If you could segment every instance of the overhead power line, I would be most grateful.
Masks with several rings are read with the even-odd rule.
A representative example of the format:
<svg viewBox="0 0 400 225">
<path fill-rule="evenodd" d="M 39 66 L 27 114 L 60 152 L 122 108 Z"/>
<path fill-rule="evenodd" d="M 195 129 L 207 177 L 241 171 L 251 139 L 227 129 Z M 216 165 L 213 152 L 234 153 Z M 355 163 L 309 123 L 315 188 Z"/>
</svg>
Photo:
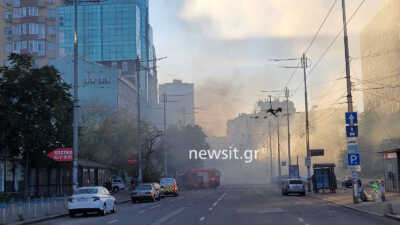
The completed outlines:
<svg viewBox="0 0 400 225">
<path fill-rule="evenodd" d="M 319 35 L 321 31 L 327 20 L 332 12 L 334 8 L 337 3 L 337 0 L 335 0 L 331 6 L 329 10 L 323 20 L 317 31 L 314 36 L 309 45 L 307 48 L 304 53 L 307 54 L 307 53 L 310 49 Z"/>
<path fill-rule="evenodd" d="M 309 78 L 312 73 L 322 60 L 331 49 L 335 43 L 344 31 L 344 28 L 342 28 L 331 42 L 328 46 L 323 52 L 314 65 L 310 70 L 308 78 Z M 358 6 L 354 11 L 349 19 L 347 20 L 346 25 L 347 25 L 353 20 L 355 16 L 358 12 L 362 6 L 366 1 L 367 0 L 362 0 Z M 300 83 L 296 89 L 294 90 L 293 95 L 298 91 L 302 84 Z"/>
<path fill-rule="evenodd" d="M 310 50 L 321 31 L 327 20 L 331 14 L 334 8 L 337 3 L 337 0 L 335 0 L 328 11 L 319 27 L 318 27 L 317 31 L 314 35 L 311 41 L 305 51 L 305 54 Z M 299 62 L 298 64 L 293 71 L 285 85 L 285 86 L 289 86 L 288 85 L 291 81 L 298 70 L 301 64 Z"/>
</svg>

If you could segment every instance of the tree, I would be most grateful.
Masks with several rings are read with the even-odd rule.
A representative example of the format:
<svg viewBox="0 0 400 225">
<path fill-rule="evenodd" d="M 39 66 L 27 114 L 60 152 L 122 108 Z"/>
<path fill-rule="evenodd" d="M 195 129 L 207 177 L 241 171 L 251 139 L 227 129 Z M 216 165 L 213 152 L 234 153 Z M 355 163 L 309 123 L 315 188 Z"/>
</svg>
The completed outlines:
<svg viewBox="0 0 400 225">
<path fill-rule="evenodd" d="M 190 168 L 203 167 L 203 163 L 201 160 L 189 159 L 189 151 L 193 149 L 197 150 L 208 149 L 209 146 L 206 140 L 207 137 L 200 126 L 196 125 L 186 125 L 188 126 L 177 128 L 179 127 L 169 127 L 167 131 L 166 143 L 166 147 L 168 150 L 168 170 L 171 175 L 179 171 L 190 169 Z"/>
<path fill-rule="evenodd" d="M 9 58 L 11 62 L 11 67 L 4 67 L 0 68 L 0 122 L 1 129 L 0 138 L 0 147 L 2 155 L 6 157 L 23 157 L 26 161 L 26 180 L 28 179 L 29 173 L 29 167 L 32 162 L 43 161 L 51 164 L 51 160 L 47 159 L 46 154 L 57 147 L 70 147 L 72 143 L 72 131 L 73 103 L 69 91 L 71 87 L 67 83 L 63 82 L 59 73 L 53 66 L 46 66 L 39 68 L 32 68 L 32 56 L 24 55 L 11 54 Z"/>
<path fill-rule="evenodd" d="M 80 158 L 92 160 L 102 164 L 111 166 L 122 171 L 128 172 L 129 176 L 137 177 L 137 165 L 129 165 L 127 159 L 138 159 L 137 142 L 137 121 L 128 112 L 120 111 L 111 111 L 103 110 L 96 112 L 90 110 L 90 115 L 84 115 L 86 123 L 84 123 L 81 130 L 80 149 Z M 159 145 L 162 134 L 159 130 L 151 128 L 144 122 L 141 131 L 141 135 L 143 167 L 143 177 L 144 181 L 156 181 L 160 176 L 160 162 L 161 158 Z"/>
</svg>

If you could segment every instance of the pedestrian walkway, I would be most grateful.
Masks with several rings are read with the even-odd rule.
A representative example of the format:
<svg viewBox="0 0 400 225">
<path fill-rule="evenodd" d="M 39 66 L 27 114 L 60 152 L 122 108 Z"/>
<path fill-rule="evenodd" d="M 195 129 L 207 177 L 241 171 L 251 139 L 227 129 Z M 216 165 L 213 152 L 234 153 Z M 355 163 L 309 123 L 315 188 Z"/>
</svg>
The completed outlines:
<svg viewBox="0 0 400 225">
<path fill-rule="evenodd" d="M 54 218 L 68 215 L 67 204 L 67 198 L 61 197 L 63 198 L 48 198 L 34 199 L 22 202 L 22 201 L 17 202 L 3 203 L 0 206 L 0 224 L 11 224 L 15 225 L 20 224 L 29 224 L 35 222 L 43 221 L 52 218 Z M 122 190 L 117 193 L 113 194 L 118 204 L 122 204 L 130 201 L 130 190 Z"/>
<path fill-rule="evenodd" d="M 400 193 L 385 193 L 386 201 L 382 202 L 379 198 L 374 201 L 362 202 L 355 204 L 353 203 L 352 190 L 351 188 L 346 189 L 342 188 L 338 189 L 336 193 L 311 193 L 310 196 L 334 203 L 339 205 L 359 211 L 374 215 L 383 216 L 387 215 L 388 209 L 388 205 L 391 204 L 394 214 L 400 214 Z M 369 187 L 367 187 L 366 190 L 369 194 L 372 194 L 373 190 Z"/>
</svg>

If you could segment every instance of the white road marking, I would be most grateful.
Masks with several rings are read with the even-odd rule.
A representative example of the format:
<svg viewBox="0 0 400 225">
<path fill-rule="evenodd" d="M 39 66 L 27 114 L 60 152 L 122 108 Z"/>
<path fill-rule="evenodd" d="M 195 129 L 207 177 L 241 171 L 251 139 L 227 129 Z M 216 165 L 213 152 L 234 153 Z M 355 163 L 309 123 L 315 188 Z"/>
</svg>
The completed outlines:
<svg viewBox="0 0 400 225">
<path fill-rule="evenodd" d="M 304 221 L 304 219 L 300 217 L 299 216 L 298 220 L 303 223 Z"/>
<path fill-rule="evenodd" d="M 159 225 L 163 224 L 171 218 L 183 212 L 185 208 L 183 207 L 179 209 L 161 218 L 150 224 L 151 225 Z"/>
<path fill-rule="evenodd" d="M 200 221 L 206 220 L 205 219 L 204 215 L 203 217 L 200 218 Z"/>
<path fill-rule="evenodd" d="M 209 207 L 209 211 L 212 211 L 213 210 L 212 206 L 210 209 Z"/>
<path fill-rule="evenodd" d="M 154 206 L 149 208 L 149 209 L 153 209 L 161 206 L 159 205 L 161 204 L 158 204 Z"/>
<path fill-rule="evenodd" d="M 114 219 L 114 220 L 109 221 L 106 223 L 110 224 L 115 223 L 119 221 L 118 219 Z"/>
<path fill-rule="evenodd" d="M 142 214 L 146 212 L 148 210 L 153 209 L 161 206 L 159 205 L 161 204 L 156 204 L 158 205 L 155 205 L 149 208 L 144 209 L 138 212 L 138 214 Z"/>
<path fill-rule="evenodd" d="M 213 205 L 213 207 L 216 207 L 218 203 L 219 202 L 214 202 Z"/>
</svg>

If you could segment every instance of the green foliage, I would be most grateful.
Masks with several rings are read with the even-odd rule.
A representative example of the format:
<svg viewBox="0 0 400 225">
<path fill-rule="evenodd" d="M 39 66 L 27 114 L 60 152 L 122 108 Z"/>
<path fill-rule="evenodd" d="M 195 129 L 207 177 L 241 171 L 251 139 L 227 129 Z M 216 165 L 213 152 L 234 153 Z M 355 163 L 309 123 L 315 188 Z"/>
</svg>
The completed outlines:
<svg viewBox="0 0 400 225">
<path fill-rule="evenodd" d="M 4 67 L 0 69 L 0 127 L 2 127 L 0 135 L 0 149 L 2 149 L 3 153 L 12 156 L 25 156 L 28 152 L 33 153 L 32 157 L 41 158 L 48 152 L 57 147 L 71 146 L 72 142 L 72 115 L 73 105 L 71 96 L 69 92 L 70 86 L 63 82 L 58 72 L 54 67 L 46 66 L 39 68 L 32 68 L 31 56 L 12 54 L 9 58 L 11 61 L 11 67 Z"/>
<path fill-rule="evenodd" d="M 108 112 L 104 108 L 99 111 L 95 112 L 91 110 L 85 112 L 90 114 L 84 115 L 85 121 L 81 129 L 80 148 L 80 157 L 127 171 L 130 176 L 137 177 L 137 165 L 131 165 L 127 163 L 128 159 L 138 159 L 137 121 L 128 113 L 122 111 L 118 112 Z M 151 129 L 144 123 L 141 130 L 141 145 L 143 164 L 143 177 L 144 181 L 155 181 L 159 179 L 161 170 L 160 165 L 161 156 L 159 147 L 161 139 L 161 132 L 155 129 Z"/>
<path fill-rule="evenodd" d="M 191 168 L 203 167 L 203 161 L 199 160 L 189 159 L 189 151 L 192 149 L 200 150 L 210 148 L 206 140 L 206 136 L 201 127 L 196 125 L 189 125 L 185 127 L 170 127 L 167 131 L 167 135 L 166 146 L 168 149 L 168 157 L 169 161 L 168 168 L 170 174 L 175 174 L 175 172 L 181 170 L 185 170 Z"/>
<path fill-rule="evenodd" d="M 122 114 L 115 113 L 111 113 L 106 116 L 90 120 L 92 121 L 82 125 L 80 140 L 80 153 L 79 157 L 119 168 L 125 168 L 129 165 L 125 162 L 130 158 L 136 157 L 137 153 L 136 148 L 137 148 L 136 129 L 137 131 L 136 122 L 132 119 L 128 119 L 129 117 Z"/>
</svg>

